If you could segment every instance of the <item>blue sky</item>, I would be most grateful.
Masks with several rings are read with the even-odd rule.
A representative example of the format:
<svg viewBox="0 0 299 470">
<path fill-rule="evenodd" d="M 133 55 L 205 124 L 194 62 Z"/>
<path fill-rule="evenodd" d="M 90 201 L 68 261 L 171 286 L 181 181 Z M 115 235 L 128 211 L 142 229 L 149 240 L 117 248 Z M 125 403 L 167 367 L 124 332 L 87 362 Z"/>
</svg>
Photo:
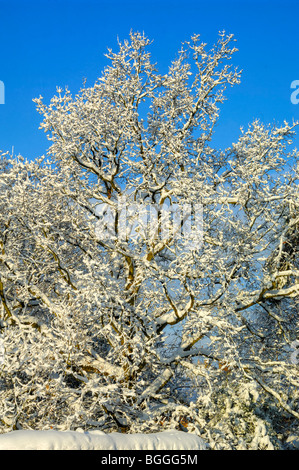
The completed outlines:
<svg viewBox="0 0 299 470">
<path fill-rule="evenodd" d="M 228 99 L 222 106 L 216 141 L 219 146 L 227 147 L 238 138 L 240 126 L 247 127 L 249 123 L 258 118 L 265 123 L 299 120 L 299 106 L 291 103 L 291 82 L 299 79 L 299 2 L 287 0 L 231 0 L 227 1 L 175 0 L 132 0 L 126 1 L 102 0 L 0 0 L 0 79 L 5 85 L 5 104 L 0 105 L 0 148 L 4 151 L 11 150 L 28 158 L 34 158 L 45 153 L 49 145 L 44 132 L 38 129 L 41 117 L 37 112 L 31 99 L 42 95 L 47 103 L 55 93 L 56 86 L 67 87 L 75 94 L 81 88 L 83 79 L 87 78 L 87 86 L 92 85 L 108 61 L 104 56 L 108 46 L 117 49 L 117 38 L 126 39 L 130 30 L 143 32 L 154 41 L 151 48 L 153 59 L 165 71 L 179 48 L 182 41 L 188 40 L 192 34 L 199 33 L 203 41 L 211 45 L 217 40 L 218 31 L 224 30 L 235 35 L 239 51 L 234 56 L 234 64 L 243 69 L 241 84 L 227 91 Z M 295 143 L 299 147 L 299 138 Z"/>
</svg>

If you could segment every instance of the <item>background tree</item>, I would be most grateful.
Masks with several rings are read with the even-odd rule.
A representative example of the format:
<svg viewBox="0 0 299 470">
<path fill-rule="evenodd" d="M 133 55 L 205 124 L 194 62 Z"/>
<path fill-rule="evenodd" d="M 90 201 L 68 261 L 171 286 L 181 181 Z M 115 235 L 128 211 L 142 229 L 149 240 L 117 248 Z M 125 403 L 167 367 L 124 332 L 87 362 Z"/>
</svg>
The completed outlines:
<svg viewBox="0 0 299 470">
<path fill-rule="evenodd" d="M 109 64 L 93 87 L 83 89 L 73 98 L 68 90 L 59 90 L 47 106 L 40 97 L 34 101 L 44 120 L 41 125 L 51 142 L 48 162 L 41 159 L 31 163 L 3 156 L 1 164 L 1 272 L 2 334 L 7 358 L 1 369 L 1 428 L 3 432 L 19 427 L 68 429 L 77 427 L 134 432 L 148 432 L 174 426 L 203 435 L 214 448 L 279 448 L 298 423 L 298 368 L 290 359 L 292 343 L 298 333 L 298 264 L 296 242 L 298 222 L 298 153 L 289 149 L 296 125 L 265 126 L 256 120 L 229 149 L 218 150 L 211 146 L 226 88 L 240 82 L 240 72 L 229 64 L 234 51 L 232 35 L 221 33 L 215 46 L 208 50 L 197 35 L 184 44 L 165 75 L 159 74 L 148 53 L 150 41 L 140 33 L 130 33 L 130 40 L 120 43 L 118 53 L 108 51 Z M 169 209 L 191 208 L 190 238 L 163 232 L 163 205 Z M 143 217 L 128 210 L 133 207 L 157 209 L 156 225 L 146 231 Z M 124 232 L 118 201 L 125 201 L 135 232 Z M 203 244 L 199 243 L 198 228 L 193 222 L 198 203 L 203 207 Z M 103 230 L 103 214 L 111 209 L 113 233 Z"/>
</svg>

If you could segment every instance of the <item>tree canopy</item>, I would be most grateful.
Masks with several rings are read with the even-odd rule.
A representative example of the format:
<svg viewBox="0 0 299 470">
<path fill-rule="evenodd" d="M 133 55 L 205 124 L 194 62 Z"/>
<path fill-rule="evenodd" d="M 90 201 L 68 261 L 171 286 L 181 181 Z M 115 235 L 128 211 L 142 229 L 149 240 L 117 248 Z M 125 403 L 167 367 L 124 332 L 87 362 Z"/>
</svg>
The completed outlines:
<svg viewBox="0 0 299 470">
<path fill-rule="evenodd" d="M 199 434 L 214 448 L 281 448 L 292 431 L 298 428 L 298 366 L 292 355 L 292 346 L 298 336 L 298 304 L 299 282 L 298 249 L 299 206 L 298 199 L 298 151 L 291 147 L 297 124 L 265 125 L 257 120 L 241 131 L 239 140 L 226 149 L 214 148 L 213 141 L 226 88 L 240 83 L 241 72 L 230 63 L 235 50 L 233 36 L 221 32 L 215 45 L 209 50 L 197 34 L 181 47 L 165 75 L 160 74 L 150 55 L 150 40 L 143 34 L 130 32 L 130 39 L 119 44 L 119 51 L 107 50 L 108 65 L 92 87 L 84 86 L 74 98 L 68 89 L 58 89 L 48 106 L 41 97 L 34 100 L 43 119 L 41 126 L 50 141 L 48 155 L 29 161 L 3 153 L 0 162 L 0 337 L 5 349 L 5 359 L 0 366 L 0 429 L 2 433 L 14 429 L 86 429 L 121 430 L 126 433 L 159 431 L 174 427 Z M 109 210 L 112 232 L 105 228 Z M 120 206 L 125 212 L 127 221 L 124 225 Z"/>
</svg>

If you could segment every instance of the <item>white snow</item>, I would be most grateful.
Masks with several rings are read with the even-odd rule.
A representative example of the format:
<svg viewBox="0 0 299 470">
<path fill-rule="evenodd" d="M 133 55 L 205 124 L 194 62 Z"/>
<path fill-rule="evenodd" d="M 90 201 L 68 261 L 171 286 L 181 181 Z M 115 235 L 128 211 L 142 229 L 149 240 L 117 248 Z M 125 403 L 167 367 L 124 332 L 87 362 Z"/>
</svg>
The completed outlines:
<svg viewBox="0 0 299 470">
<path fill-rule="evenodd" d="M 19 430 L 0 435 L 0 450 L 207 450 L 207 447 L 203 440 L 197 435 L 174 430 L 169 430 L 164 432 L 148 434 L 132 434 L 112 433 L 106 434 L 100 431 L 56 431 L 52 430 L 46 431 Z"/>
</svg>

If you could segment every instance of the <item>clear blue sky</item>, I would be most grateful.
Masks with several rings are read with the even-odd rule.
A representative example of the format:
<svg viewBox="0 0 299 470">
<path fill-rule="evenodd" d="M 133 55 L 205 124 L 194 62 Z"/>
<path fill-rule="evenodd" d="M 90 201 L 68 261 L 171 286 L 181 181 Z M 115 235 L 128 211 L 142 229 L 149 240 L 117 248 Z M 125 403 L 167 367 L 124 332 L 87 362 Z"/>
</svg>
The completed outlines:
<svg viewBox="0 0 299 470">
<path fill-rule="evenodd" d="M 217 40 L 218 31 L 224 30 L 235 35 L 239 52 L 234 55 L 234 64 L 243 69 L 242 84 L 228 90 L 228 100 L 223 104 L 216 142 L 225 147 L 238 138 L 240 125 L 245 127 L 256 118 L 266 123 L 289 121 L 299 118 L 299 106 L 291 103 L 291 81 L 299 79 L 299 1 L 255 0 L 204 1 L 200 0 L 48 0 L 0 0 L 0 79 L 5 83 L 5 104 L 0 106 L 0 150 L 12 150 L 29 158 L 34 158 L 46 152 L 48 145 L 44 132 L 38 129 L 41 118 L 31 100 L 41 94 L 47 103 L 56 91 L 56 86 L 67 86 L 74 94 L 81 88 L 84 77 L 91 86 L 107 62 L 104 54 L 108 47 L 116 48 L 118 35 L 121 40 L 127 38 L 130 30 L 142 31 L 154 41 L 152 48 L 153 59 L 158 62 L 161 71 L 165 70 L 183 41 L 188 40 L 193 33 L 199 33 L 203 41 L 211 45 Z"/>
</svg>

